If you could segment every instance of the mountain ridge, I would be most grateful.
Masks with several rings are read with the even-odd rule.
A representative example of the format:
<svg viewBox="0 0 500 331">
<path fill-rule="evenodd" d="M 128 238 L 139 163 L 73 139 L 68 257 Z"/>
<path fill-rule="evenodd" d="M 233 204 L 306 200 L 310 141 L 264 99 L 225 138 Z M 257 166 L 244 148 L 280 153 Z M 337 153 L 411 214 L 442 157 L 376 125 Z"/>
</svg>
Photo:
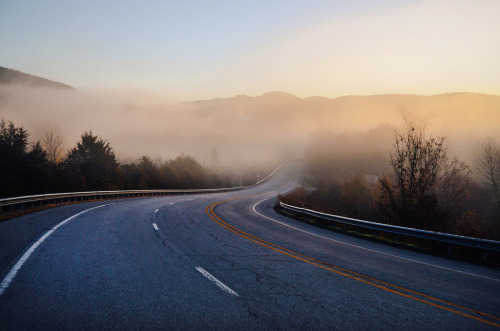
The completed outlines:
<svg viewBox="0 0 500 331">
<path fill-rule="evenodd" d="M 11 85 L 23 85 L 33 87 L 57 88 L 62 89 L 74 89 L 74 87 L 58 82 L 41 77 L 29 74 L 16 70 L 0 66 L 0 84 Z"/>
<path fill-rule="evenodd" d="M 242 94 L 226 97 L 219 97 L 208 99 L 197 99 L 199 100 L 180 102 L 187 104 L 191 103 L 196 104 L 205 104 L 224 101 L 249 101 L 261 99 L 277 99 L 302 102 L 315 101 L 337 101 L 359 99 L 364 100 L 380 98 L 398 98 L 402 99 L 407 98 L 417 98 L 424 99 L 444 97 L 456 97 L 467 96 L 471 97 L 475 96 L 480 97 L 489 97 L 500 98 L 500 95 L 474 92 L 450 92 L 428 95 L 404 93 L 371 94 L 363 95 L 346 95 L 334 97 L 329 97 L 317 95 L 302 98 L 291 93 L 280 91 L 270 91 L 272 92 L 267 92 L 260 95 L 252 96 Z"/>
</svg>

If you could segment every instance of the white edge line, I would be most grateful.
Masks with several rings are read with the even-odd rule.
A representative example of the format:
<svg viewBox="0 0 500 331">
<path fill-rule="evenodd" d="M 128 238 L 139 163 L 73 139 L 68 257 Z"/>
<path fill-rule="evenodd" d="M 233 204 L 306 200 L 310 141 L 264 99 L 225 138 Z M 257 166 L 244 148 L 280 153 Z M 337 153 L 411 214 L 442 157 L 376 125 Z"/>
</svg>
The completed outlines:
<svg viewBox="0 0 500 331">
<path fill-rule="evenodd" d="M 214 283 L 220 288 L 224 291 L 234 296 L 239 296 L 237 293 L 227 286 L 201 267 L 197 266 L 198 267 L 195 267 L 197 271 L 199 271 L 201 274 Z"/>
<path fill-rule="evenodd" d="M 107 204 L 99 206 L 90 208 L 76 214 L 64 220 L 48 231 L 40 238 L 28 249 L 14 266 L 3 280 L 0 286 L 0 297 L 9 286 L 15 277 L 17 273 L 35 250 L 36 250 L 41 243 L 60 227 L 66 223 L 82 214 L 95 209 L 111 205 L 112 204 Z"/>
<path fill-rule="evenodd" d="M 156 231 L 160 230 L 159 229 L 156 223 L 152 223 L 153 226 Z"/>
<path fill-rule="evenodd" d="M 290 225 L 274 219 L 257 212 L 256 207 L 257 205 L 270 198 L 266 198 L 256 203 L 253 207 L 253 211 L 258 215 L 262 217 L 282 225 L 293 229 L 302 232 L 324 239 L 340 243 L 361 249 L 392 257 L 420 264 L 442 269 L 464 274 L 468 275 L 482 278 L 494 281 L 500 282 L 500 279 L 493 278 L 463 271 L 451 268 L 441 266 L 420 261 L 407 258 L 371 249 L 353 244 L 349 243 L 339 240 L 327 237 L 304 230 Z"/>
</svg>

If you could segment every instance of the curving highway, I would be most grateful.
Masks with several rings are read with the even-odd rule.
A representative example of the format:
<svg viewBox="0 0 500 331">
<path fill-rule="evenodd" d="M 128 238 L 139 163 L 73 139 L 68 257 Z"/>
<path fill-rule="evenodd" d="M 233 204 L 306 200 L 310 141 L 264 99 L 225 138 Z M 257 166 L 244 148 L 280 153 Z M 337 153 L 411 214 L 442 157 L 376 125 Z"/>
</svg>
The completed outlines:
<svg viewBox="0 0 500 331">
<path fill-rule="evenodd" d="M 0 224 L 0 330 L 43 329 L 297 329 L 331 330 L 336 329 L 419 329 L 486 330 L 500 329 L 500 271 L 483 267 L 402 250 L 316 228 L 276 214 L 273 210 L 277 194 L 292 190 L 301 180 L 301 166 L 290 162 L 269 180 L 258 186 L 235 192 L 108 201 L 65 206 L 23 216 Z"/>
</svg>

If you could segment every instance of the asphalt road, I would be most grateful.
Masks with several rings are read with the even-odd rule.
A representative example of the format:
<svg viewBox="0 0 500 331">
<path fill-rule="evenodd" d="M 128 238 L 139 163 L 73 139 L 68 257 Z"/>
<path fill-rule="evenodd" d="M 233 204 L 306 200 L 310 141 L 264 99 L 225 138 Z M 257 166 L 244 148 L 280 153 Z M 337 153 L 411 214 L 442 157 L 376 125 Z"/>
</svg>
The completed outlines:
<svg viewBox="0 0 500 331">
<path fill-rule="evenodd" d="M 0 278 L 4 287 L 0 299 L 0 330 L 38 329 L 318 329 L 385 329 L 447 329 L 470 330 L 500 328 L 500 271 L 403 250 L 357 239 L 310 226 L 274 213 L 273 208 L 277 194 L 292 189 L 300 180 L 300 170 L 291 163 L 262 185 L 237 192 L 107 201 L 65 206 L 27 215 L 0 224 Z M 12 280 L 5 286 L 6 277 Z"/>
</svg>

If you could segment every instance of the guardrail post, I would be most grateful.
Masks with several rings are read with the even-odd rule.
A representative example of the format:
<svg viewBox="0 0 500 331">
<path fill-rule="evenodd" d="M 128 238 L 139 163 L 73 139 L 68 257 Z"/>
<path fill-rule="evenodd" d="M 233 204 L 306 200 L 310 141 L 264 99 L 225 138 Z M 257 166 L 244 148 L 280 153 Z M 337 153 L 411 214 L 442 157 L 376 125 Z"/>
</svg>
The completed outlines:
<svg viewBox="0 0 500 331">
<path fill-rule="evenodd" d="M 485 261 L 486 263 L 487 259 L 487 251 L 485 250 L 483 250 L 483 261 Z"/>
<path fill-rule="evenodd" d="M 399 240 L 399 236 L 397 233 L 395 236 L 395 242 L 397 243 L 401 242 Z"/>
</svg>

